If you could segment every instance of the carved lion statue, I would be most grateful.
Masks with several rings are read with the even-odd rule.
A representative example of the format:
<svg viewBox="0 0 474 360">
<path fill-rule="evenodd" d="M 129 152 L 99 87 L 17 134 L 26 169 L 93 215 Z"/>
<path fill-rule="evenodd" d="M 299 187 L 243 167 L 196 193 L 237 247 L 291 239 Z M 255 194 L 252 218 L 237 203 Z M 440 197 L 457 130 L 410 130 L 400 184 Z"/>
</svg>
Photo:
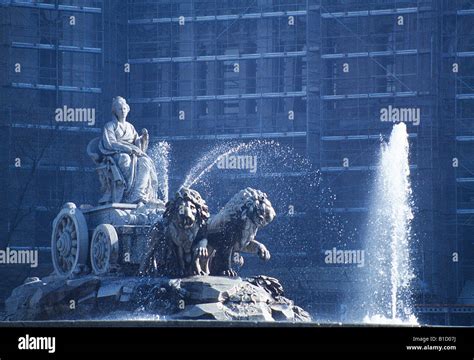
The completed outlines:
<svg viewBox="0 0 474 360">
<path fill-rule="evenodd" d="M 210 216 L 206 203 L 198 192 L 194 190 L 186 188 L 182 188 L 175 194 L 174 198 L 166 203 L 166 209 L 163 215 L 163 219 L 155 224 L 150 231 L 150 243 L 149 248 L 142 261 L 140 267 L 140 274 L 145 275 L 151 274 L 173 276 L 184 276 L 191 273 L 192 253 L 192 248 L 193 242 L 198 232 L 206 223 Z"/>
<path fill-rule="evenodd" d="M 220 212 L 208 220 L 207 226 L 202 228 L 195 239 L 194 250 L 193 273 L 203 275 L 213 275 L 238 276 L 232 267 L 232 263 L 243 263 L 238 252 L 251 253 L 256 253 L 262 260 L 266 261 L 270 259 L 270 253 L 265 246 L 255 239 L 258 230 L 272 222 L 276 214 L 266 194 L 259 190 L 248 187 L 234 195 Z"/>
</svg>

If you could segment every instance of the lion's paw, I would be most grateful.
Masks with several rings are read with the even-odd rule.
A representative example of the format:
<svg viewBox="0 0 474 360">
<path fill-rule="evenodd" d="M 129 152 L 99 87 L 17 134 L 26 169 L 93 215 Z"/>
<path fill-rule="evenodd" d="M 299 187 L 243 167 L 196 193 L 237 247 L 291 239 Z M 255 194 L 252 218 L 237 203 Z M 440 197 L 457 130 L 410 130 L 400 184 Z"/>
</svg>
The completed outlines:
<svg viewBox="0 0 474 360">
<path fill-rule="evenodd" d="M 244 257 L 237 253 L 234 253 L 233 259 L 233 263 L 238 266 L 241 267 L 244 265 Z"/>
<path fill-rule="evenodd" d="M 226 269 L 228 270 L 224 270 L 222 273 L 223 276 L 233 277 L 237 277 L 238 276 L 237 272 L 236 272 L 232 269 Z"/>
<path fill-rule="evenodd" d="M 208 251 L 207 247 L 199 247 L 195 249 L 195 255 L 200 258 L 209 258 Z"/>
<path fill-rule="evenodd" d="M 193 273 L 193 275 L 198 276 L 205 276 L 210 275 L 205 272 L 206 271 L 200 270 L 194 270 Z"/>
<path fill-rule="evenodd" d="M 270 259 L 271 255 L 270 253 L 265 246 L 261 246 L 258 251 L 258 255 L 262 260 L 267 261 Z"/>
</svg>

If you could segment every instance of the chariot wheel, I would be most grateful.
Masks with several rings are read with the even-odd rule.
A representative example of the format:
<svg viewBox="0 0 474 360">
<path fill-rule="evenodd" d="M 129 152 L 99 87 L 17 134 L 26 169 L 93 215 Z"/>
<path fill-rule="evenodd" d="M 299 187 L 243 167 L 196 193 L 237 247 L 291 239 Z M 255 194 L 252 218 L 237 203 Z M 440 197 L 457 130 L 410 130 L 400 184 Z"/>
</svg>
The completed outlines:
<svg viewBox="0 0 474 360">
<path fill-rule="evenodd" d="M 92 237 L 90 253 L 91 266 L 95 274 L 99 275 L 103 275 L 107 273 L 116 266 L 118 262 L 119 252 L 118 236 L 114 227 L 109 224 L 100 224 L 95 230 Z"/>
<path fill-rule="evenodd" d="M 85 266 L 87 262 L 88 246 L 88 233 L 87 224 L 84 216 L 80 210 L 72 203 L 67 203 L 53 221 L 53 227 L 51 243 L 52 260 L 54 269 L 58 275 L 69 276 L 82 265 Z"/>
</svg>

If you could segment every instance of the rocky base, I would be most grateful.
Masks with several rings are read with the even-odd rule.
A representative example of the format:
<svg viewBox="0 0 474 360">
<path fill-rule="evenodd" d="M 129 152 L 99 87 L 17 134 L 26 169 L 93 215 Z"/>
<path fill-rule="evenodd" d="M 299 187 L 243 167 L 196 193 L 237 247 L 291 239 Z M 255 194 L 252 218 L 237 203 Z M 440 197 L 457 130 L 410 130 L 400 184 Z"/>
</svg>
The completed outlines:
<svg viewBox="0 0 474 360">
<path fill-rule="evenodd" d="M 17 321 L 39 320 L 116 319 L 128 319 L 144 317 L 160 320 L 199 319 L 222 320 L 282 321 L 305 322 L 311 321 L 310 315 L 291 301 L 283 296 L 283 289 L 277 279 L 261 275 L 247 279 L 222 277 L 198 276 L 180 279 L 124 277 L 106 277 L 88 276 L 72 279 L 56 276 L 50 276 L 42 279 L 36 278 L 28 278 L 24 284 L 14 289 L 11 295 L 6 301 L 6 320 Z"/>
</svg>

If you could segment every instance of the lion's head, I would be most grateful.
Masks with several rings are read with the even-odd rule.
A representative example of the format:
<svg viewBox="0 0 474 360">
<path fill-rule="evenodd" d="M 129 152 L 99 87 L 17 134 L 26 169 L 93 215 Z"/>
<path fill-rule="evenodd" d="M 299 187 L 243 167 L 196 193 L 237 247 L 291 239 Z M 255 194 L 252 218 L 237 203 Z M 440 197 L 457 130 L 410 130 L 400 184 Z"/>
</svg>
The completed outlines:
<svg viewBox="0 0 474 360">
<path fill-rule="evenodd" d="M 208 208 L 205 201 L 197 191 L 187 188 L 181 188 L 175 195 L 173 199 L 167 202 L 165 212 L 163 217 L 166 222 L 174 222 L 180 229 L 190 229 L 196 225 L 200 227 L 206 223 L 210 216 Z"/>
<path fill-rule="evenodd" d="M 238 218 L 244 220 L 248 218 L 256 225 L 259 227 L 263 227 L 272 222 L 276 215 L 274 208 L 268 198 L 267 194 L 259 190 L 248 187 L 236 193 L 220 212 L 214 217 L 210 219 L 212 223 L 211 227 L 219 227 L 232 220 Z"/>
</svg>

